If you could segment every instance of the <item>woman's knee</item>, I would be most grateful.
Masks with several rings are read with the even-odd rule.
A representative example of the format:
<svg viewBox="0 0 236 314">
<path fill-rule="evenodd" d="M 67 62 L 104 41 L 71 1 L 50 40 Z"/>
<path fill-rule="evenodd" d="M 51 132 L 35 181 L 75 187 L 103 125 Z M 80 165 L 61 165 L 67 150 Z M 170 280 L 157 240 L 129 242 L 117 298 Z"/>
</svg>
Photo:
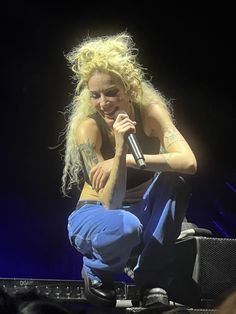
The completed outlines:
<svg viewBox="0 0 236 314">
<path fill-rule="evenodd" d="M 142 230 L 142 226 L 138 218 L 134 215 L 130 213 L 125 211 L 121 211 L 117 217 L 115 226 L 109 228 L 98 234 L 94 237 L 92 242 L 93 250 L 94 255 L 99 259 L 111 263 L 120 261 L 121 257 L 125 259 L 130 253 L 133 247 L 137 246 L 140 243 Z"/>
<path fill-rule="evenodd" d="M 156 184 L 160 189 L 160 186 L 165 186 L 170 188 L 168 189 L 172 189 L 177 192 L 180 191 L 191 191 L 191 184 L 190 180 L 186 175 L 182 175 L 178 173 L 172 172 L 162 172 L 159 176 L 157 182 L 156 180 Z"/>
<path fill-rule="evenodd" d="M 122 224 L 124 225 L 122 226 L 123 232 L 123 237 L 126 238 L 140 238 L 142 231 L 143 226 L 142 225 L 139 219 L 133 214 L 129 212 L 125 211 L 124 214 Z"/>
</svg>

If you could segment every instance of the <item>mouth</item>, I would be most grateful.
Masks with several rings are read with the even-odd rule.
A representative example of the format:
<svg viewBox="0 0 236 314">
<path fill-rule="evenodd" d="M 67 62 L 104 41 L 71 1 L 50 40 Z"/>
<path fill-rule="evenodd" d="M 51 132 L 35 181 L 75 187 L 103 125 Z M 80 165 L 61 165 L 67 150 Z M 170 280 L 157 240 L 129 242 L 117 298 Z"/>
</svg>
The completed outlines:
<svg viewBox="0 0 236 314">
<path fill-rule="evenodd" d="M 110 112 L 103 112 L 104 116 L 111 119 L 115 119 L 115 115 L 116 111 L 120 108 L 115 107 L 114 110 L 113 110 Z"/>
</svg>

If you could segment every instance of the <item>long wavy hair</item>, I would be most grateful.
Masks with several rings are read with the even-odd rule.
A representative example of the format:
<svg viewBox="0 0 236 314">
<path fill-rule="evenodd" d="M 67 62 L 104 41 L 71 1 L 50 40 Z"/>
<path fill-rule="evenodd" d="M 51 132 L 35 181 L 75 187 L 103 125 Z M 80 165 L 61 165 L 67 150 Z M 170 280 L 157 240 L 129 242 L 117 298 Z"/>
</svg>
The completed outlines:
<svg viewBox="0 0 236 314">
<path fill-rule="evenodd" d="M 95 71 L 107 72 L 112 73 L 119 77 L 123 83 L 125 90 L 129 93 L 132 102 L 140 106 L 144 106 L 151 103 L 157 103 L 161 106 L 165 106 L 172 116 L 171 104 L 161 95 L 159 91 L 154 88 L 150 80 L 145 79 L 145 70 L 137 61 L 138 50 L 135 46 L 131 36 L 128 33 L 124 32 L 119 34 L 111 36 L 106 36 L 94 38 L 87 38 L 79 45 L 74 48 L 65 56 L 74 74 L 74 79 L 76 83 L 75 93 L 71 103 L 66 108 L 65 113 L 67 116 L 67 125 L 65 131 L 65 143 L 64 166 L 62 178 L 62 191 L 64 195 L 76 184 L 78 188 L 83 180 L 82 173 L 82 165 L 76 141 L 76 134 L 81 122 L 96 111 L 91 102 L 90 93 L 88 89 L 87 82 Z"/>
</svg>

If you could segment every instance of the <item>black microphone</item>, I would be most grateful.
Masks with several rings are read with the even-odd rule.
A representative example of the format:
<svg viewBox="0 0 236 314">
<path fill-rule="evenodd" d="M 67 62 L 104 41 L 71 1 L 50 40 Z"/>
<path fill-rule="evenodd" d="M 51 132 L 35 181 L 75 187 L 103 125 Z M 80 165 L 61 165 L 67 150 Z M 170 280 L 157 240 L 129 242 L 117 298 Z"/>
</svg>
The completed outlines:
<svg viewBox="0 0 236 314">
<path fill-rule="evenodd" d="M 138 165 L 140 169 L 142 169 L 146 168 L 146 165 L 143 153 L 142 152 L 141 148 L 135 135 L 135 134 L 131 133 L 133 134 L 128 135 L 127 141 L 128 143 L 128 145 L 133 156 L 137 165 Z"/>
<path fill-rule="evenodd" d="M 143 153 L 142 154 L 142 150 L 135 135 L 135 134 L 131 133 L 133 134 L 129 134 L 127 139 L 127 143 L 132 154 L 134 158 L 136 163 L 139 167 L 141 169 L 147 168 L 146 167 L 146 165 Z M 126 112 L 127 111 L 119 110 L 115 113 L 115 119 L 117 118 L 118 114 L 122 113 L 128 115 Z"/>
</svg>

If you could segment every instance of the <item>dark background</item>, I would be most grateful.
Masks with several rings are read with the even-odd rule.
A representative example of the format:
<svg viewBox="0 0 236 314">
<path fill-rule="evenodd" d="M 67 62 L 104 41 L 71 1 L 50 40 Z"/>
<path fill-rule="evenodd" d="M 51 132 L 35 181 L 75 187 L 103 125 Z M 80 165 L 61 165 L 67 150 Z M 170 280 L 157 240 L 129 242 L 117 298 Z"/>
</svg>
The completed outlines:
<svg viewBox="0 0 236 314">
<path fill-rule="evenodd" d="M 80 279 L 81 257 L 70 245 L 67 235 L 67 217 L 77 201 L 76 191 L 72 191 L 72 198 L 64 199 L 60 192 L 60 181 L 63 165 L 60 155 L 60 149 L 48 149 L 58 144 L 58 136 L 65 126 L 64 116 L 60 113 L 71 100 L 74 89 L 71 78 L 72 73 L 67 66 L 64 55 L 89 34 L 93 36 L 112 34 L 126 30 L 132 34 L 140 53 L 139 60 L 148 69 L 154 84 L 167 98 L 172 99 L 178 127 L 190 144 L 198 159 L 198 172 L 193 181 L 193 194 L 187 215 L 188 219 L 199 226 L 211 229 L 215 237 L 236 237 L 235 195 L 236 189 L 236 171 L 234 165 L 234 129 L 236 122 L 233 99 L 235 75 L 233 46 L 235 39 L 234 10 L 224 2 L 207 9 L 202 5 L 189 7 L 168 3 L 165 7 L 156 1 L 155 5 L 146 1 L 141 4 L 110 2 L 112 3 L 83 3 L 72 1 L 52 2 L 12 1 L 1 7 L 1 124 L 2 128 L 1 145 L 1 175 L 0 278 L 49 278 Z"/>
</svg>

